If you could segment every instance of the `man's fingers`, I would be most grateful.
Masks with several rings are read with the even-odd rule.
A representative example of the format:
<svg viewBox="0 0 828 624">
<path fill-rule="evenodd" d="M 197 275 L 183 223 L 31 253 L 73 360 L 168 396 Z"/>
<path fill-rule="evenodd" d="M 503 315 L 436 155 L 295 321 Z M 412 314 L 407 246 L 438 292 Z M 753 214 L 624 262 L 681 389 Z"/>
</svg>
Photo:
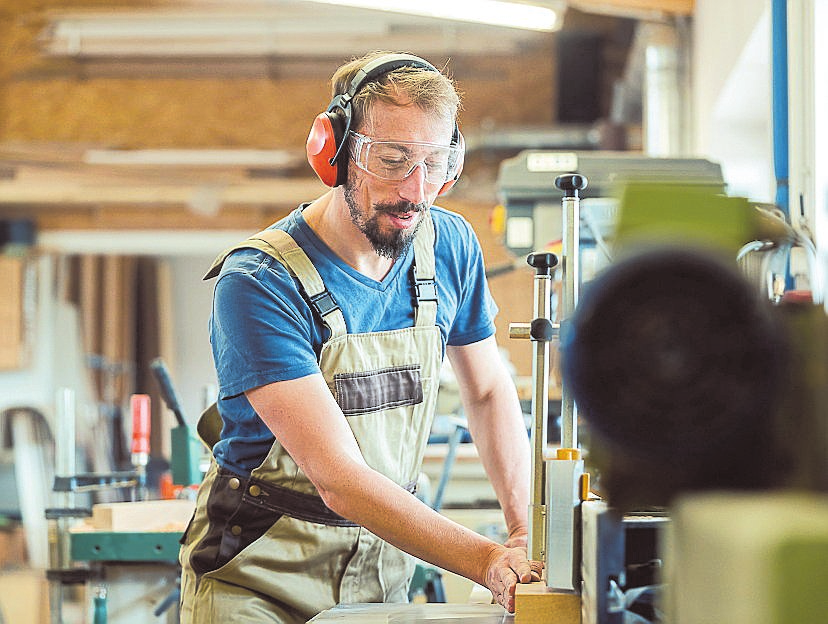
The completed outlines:
<svg viewBox="0 0 828 624">
<path fill-rule="evenodd" d="M 540 580 L 543 567 L 543 562 L 527 561 L 525 549 L 517 548 L 504 551 L 490 569 L 488 574 L 489 588 L 492 593 L 494 600 L 511 613 L 514 612 L 515 595 L 516 585 L 520 583 L 528 583 Z"/>
<path fill-rule="evenodd" d="M 524 583 L 530 583 L 533 579 L 533 574 L 536 574 L 536 566 L 540 565 L 542 570 L 542 562 L 531 562 L 526 559 L 526 553 L 524 549 L 515 549 L 512 553 L 511 562 L 511 566 L 515 573 L 517 582 Z"/>
</svg>

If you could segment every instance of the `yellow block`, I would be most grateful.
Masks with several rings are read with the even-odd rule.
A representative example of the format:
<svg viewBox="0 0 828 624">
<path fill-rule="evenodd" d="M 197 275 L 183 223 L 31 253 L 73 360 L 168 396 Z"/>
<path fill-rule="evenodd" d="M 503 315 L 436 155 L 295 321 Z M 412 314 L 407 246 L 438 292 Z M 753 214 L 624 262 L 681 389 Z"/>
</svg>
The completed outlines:
<svg viewBox="0 0 828 624">
<path fill-rule="evenodd" d="M 581 595 L 556 592 L 548 589 L 543 581 L 533 583 L 517 585 L 515 595 L 515 624 L 581 624 Z"/>
</svg>

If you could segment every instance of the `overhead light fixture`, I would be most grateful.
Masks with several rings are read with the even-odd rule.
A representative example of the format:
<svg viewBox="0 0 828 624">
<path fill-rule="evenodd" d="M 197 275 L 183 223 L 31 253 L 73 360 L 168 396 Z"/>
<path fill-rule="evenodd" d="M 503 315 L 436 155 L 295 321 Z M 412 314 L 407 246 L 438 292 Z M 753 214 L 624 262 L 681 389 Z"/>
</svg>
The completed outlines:
<svg viewBox="0 0 828 624">
<path fill-rule="evenodd" d="M 285 168 L 296 164 L 297 158 L 292 154 L 284 150 L 238 149 L 143 149 L 131 150 L 109 149 L 90 149 L 85 152 L 83 160 L 86 164 L 97 165 L 132 166 L 172 166 L 195 167 L 217 167 L 224 166 Z"/>
<path fill-rule="evenodd" d="M 424 55 L 447 55 L 470 53 L 514 54 L 522 42 L 561 28 L 566 0 L 538 0 L 533 3 L 499 0 L 381 0 L 305 0 L 301 1 L 261 0 L 246 3 L 241 0 L 191 0 L 177 8 L 157 9 L 60 12 L 50 14 L 48 23 L 39 36 L 41 48 L 48 56 L 92 59 L 223 58 L 273 58 L 279 56 L 327 58 L 357 53 L 376 46 L 415 50 Z M 502 27 L 500 36 L 492 36 L 488 29 L 474 28 L 478 24 Z M 326 4 L 328 11 L 321 11 L 312 2 Z"/>
<path fill-rule="evenodd" d="M 305 0 L 317 3 L 368 9 L 453 20 L 540 31 L 554 31 L 560 29 L 565 8 L 564 4 L 555 0 L 543 2 L 543 5 L 501 0 L 419 0 L 415 2 L 411 0 Z"/>
</svg>

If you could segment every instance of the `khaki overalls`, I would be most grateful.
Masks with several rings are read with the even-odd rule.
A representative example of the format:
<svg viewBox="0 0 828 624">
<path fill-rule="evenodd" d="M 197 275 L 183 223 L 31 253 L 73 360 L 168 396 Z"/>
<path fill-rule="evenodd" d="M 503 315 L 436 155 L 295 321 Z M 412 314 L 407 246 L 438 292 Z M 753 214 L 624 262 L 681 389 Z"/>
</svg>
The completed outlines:
<svg viewBox="0 0 828 624">
<path fill-rule="evenodd" d="M 411 557 L 326 508 L 312 484 L 277 440 L 260 466 L 246 479 L 212 463 L 198 494 L 196 512 L 182 540 L 182 623 L 254 622 L 303 622 L 338 603 L 405 602 L 414 564 Z M 217 274 L 227 254 L 235 248 L 255 247 L 281 261 L 299 281 L 331 332 L 318 361 L 325 380 L 346 417 L 368 465 L 413 492 L 433 419 L 442 353 L 440 333 L 435 323 L 437 302 L 434 281 L 434 229 L 428 212 L 414 240 L 415 269 L 411 279 L 416 321 L 413 327 L 365 334 L 348 334 L 342 313 L 328 293 L 315 267 L 290 236 L 281 230 L 266 230 L 220 255 L 207 277 Z M 198 430 L 207 444 L 215 442 L 221 425 L 215 406 L 203 414 Z"/>
</svg>

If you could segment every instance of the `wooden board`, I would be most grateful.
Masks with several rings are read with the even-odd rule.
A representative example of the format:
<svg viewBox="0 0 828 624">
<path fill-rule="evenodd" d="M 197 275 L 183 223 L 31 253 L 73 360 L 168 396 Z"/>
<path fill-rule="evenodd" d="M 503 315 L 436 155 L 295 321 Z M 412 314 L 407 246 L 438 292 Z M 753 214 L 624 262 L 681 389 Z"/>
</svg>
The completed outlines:
<svg viewBox="0 0 828 624">
<path fill-rule="evenodd" d="M 158 500 L 133 502 L 97 504 L 93 506 L 91 522 L 93 530 L 110 531 L 183 531 L 189 521 L 195 506 L 194 501 L 184 500 Z"/>
<path fill-rule="evenodd" d="M 0 255 L 0 369 L 4 370 L 21 369 L 27 362 L 27 351 L 25 339 L 24 294 L 25 260 L 19 257 L 5 256 Z"/>
<path fill-rule="evenodd" d="M 50 621 L 49 614 L 48 584 L 43 570 L 31 569 L 17 569 L 0 572 L 0 620 L 13 624 L 46 624 Z"/>
<path fill-rule="evenodd" d="M 638 12 L 653 12 L 692 16 L 695 9 L 695 0 L 570 0 L 570 5 L 579 10 L 604 12 L 612 10 L 622 14 L 628 14 Z"/>
<path fill-rule="evenodd" d="M 553 592 L 546 587 L 545 582 L 541 582 L 517 585 L 515 595 L 515 624 L 580 624 L 581 618 L 581 595 Z"/>
</svg>

